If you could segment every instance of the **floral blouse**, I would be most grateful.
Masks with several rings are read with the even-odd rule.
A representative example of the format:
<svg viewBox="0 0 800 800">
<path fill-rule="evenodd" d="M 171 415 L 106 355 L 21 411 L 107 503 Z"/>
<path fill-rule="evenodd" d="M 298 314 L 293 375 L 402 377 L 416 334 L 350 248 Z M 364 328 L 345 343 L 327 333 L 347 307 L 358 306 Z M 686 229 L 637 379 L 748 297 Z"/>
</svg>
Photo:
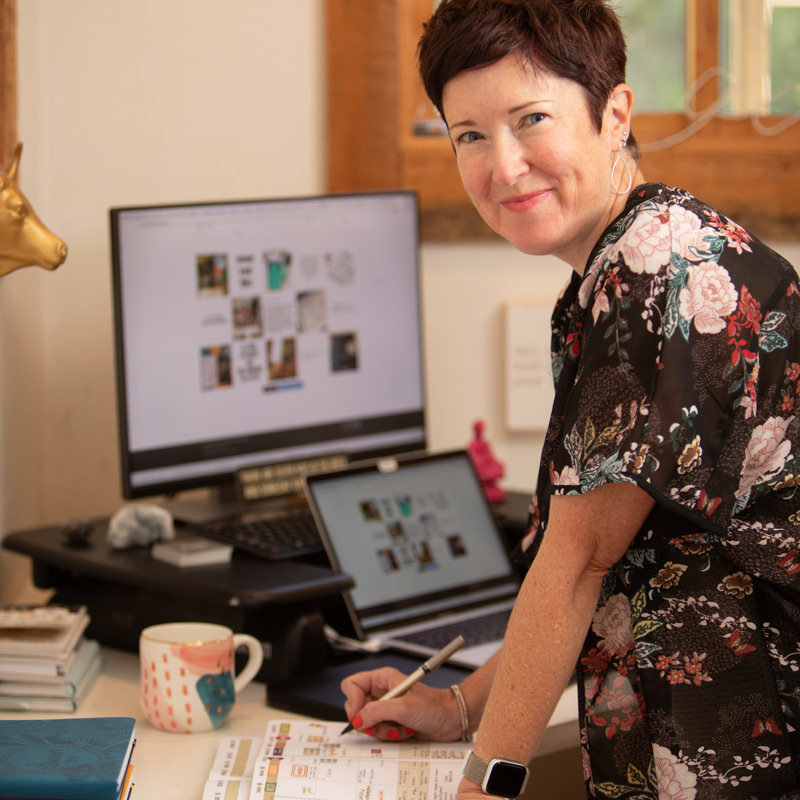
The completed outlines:
<svg viewBox="0 0 800 800">
<path fill-rule="evenodd" d="M 685 192 L 653 183 L 634 188 L 624 212 L 610 226 L 594 250 L 583 278 L 575 274 L 559 299 L 553 315 L 553 359 L 556 397 L 542 455 L 538 489 L 538 529 L 524 557 L 529 564 L 545 531 L 549 496 L 585 492 L 609 482 L 635 482 L 656 500 L 655 508 L 619 563 L 607 576 L 578 667 L 582 743 L 588 796 L 602 798 L 689 800 L 705 798 L 800 798 L 800 312 L 798 277 L 791 265 L 736 224 Z"/>
</svg>

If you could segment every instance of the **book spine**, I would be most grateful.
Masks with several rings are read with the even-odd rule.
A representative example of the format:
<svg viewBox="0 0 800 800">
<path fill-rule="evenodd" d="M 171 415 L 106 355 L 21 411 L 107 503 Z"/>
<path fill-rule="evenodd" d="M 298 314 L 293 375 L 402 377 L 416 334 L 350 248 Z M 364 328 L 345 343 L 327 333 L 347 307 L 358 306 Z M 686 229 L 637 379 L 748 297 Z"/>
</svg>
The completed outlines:
<svg viewBox="0 0 800 800">
<path fill-rule="evenodd" d="M 75 695 L 83 680 L 90 670 L 94 668 L 95 662 L 99 657 L 100 648 L 97 640 L 85 640 L 79 649 L 78 655 L 66 676 L 56 678 L 41 676 L 33 677 L 29 675 L 20 680 L 8 680 L 0 678 L 0 695 L 24 695 L 58 697 Z"/>
<path fill-rule="evenodd" d="M 76 703 L 72 698 L 60 697 L 39 697 L 19 695 L 0 696 L 0 710 L 7 711 L 65 712 L 70 713 L 76 711 Z"/>
</svg>

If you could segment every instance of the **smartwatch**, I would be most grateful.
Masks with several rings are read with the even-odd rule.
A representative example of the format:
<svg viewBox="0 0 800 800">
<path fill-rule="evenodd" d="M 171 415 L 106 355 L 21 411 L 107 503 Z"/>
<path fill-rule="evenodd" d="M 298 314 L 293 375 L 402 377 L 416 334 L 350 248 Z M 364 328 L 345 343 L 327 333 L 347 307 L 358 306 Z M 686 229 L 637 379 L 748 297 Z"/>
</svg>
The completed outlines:
<svg viewBox="0 0 800 800">
<path fill-rule="evenodd" d="M 524 790 L 528 780 L 529 771 L 527 766 L 518 762 L 496 758 L 488 762 L 481 759 L 471 752 L 464 766 L 463 775 L 469 780 L 481 786 L 484 793 L 510 799 L 518 797 Z"/>
</svg>

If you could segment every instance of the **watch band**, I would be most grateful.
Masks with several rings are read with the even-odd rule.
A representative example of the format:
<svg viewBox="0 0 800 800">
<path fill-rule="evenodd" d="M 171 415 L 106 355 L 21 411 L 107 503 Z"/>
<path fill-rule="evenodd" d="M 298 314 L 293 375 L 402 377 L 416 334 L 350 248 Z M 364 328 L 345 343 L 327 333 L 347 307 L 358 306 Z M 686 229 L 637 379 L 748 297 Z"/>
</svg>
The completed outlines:
<svg viewBox="0 0 800 800">
<path fill-rule="evenodd" d="M 529 775 L 528 767 L 516 761 L 495 758 L 488 762 L 480 758 L 471 752 L 464 766 L 462 774 L 467 779 L 479 785 L 484 793 L 505 798 L 516 798 L 524 791 Z"/>
<path fill-rule="evenodd" d="M 472 752 L 471 752 L 468 757 L 462 772 L 463 776 L 469 780 L 481 786 L 484 778 L 489 766 L 489 762 L 481 759 Z"/>
</svg>

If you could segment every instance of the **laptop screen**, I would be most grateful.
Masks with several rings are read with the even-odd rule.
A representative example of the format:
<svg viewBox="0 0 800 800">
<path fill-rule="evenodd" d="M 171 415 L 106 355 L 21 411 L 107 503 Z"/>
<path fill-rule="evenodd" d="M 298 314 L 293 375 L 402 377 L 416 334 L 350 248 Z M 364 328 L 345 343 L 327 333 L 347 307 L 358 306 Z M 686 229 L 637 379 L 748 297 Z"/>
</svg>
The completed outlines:
<svg viewBox="0 0 800 800">
<path fill-rule="evenodd" d="M 356 582 L 349 595 L 350 609 L 364 630 L 379 626 L 401 624 L 450 609 L 490 601 L 516 591 L 518 583 L 502 537 L 468 453 L 462 450 L 445 453 L 379 461 L 353 466 L 339 472 L 307 476 L 306 485 L 308 499 L 334 567 L 348 573 Z"/>
</svg>

